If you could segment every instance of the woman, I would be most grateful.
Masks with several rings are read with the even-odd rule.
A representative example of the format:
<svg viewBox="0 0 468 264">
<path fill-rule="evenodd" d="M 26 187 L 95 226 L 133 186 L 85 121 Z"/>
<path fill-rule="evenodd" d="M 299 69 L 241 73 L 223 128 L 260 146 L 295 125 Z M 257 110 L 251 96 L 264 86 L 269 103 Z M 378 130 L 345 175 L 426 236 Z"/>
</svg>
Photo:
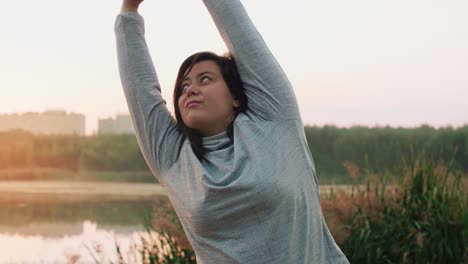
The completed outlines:
<svg viewBox="0 0 468 264">
<path fill-rule="evenodd" d="M 115 28 L 116 33 L 120 75 L 141 150 L 150 169 L 165 189 L 180 219 L 189 240 L 195 251 L 198 263 L 349 263 L 335 243 L 324 221 L 319 202 L 318 185 L 313 162 L 306 141 L 297 102 L 290 83 L 254 26 L 239 0 L 203 0 L 233 58 L 216 56 L 210 53 L 202 53 L 191 56 L 181 65 L 174 91 L 174 99 L 177 121 L 172 118 L 161 95 L 161 90 L 144 38 L 144 21 L 137 11 L 142 0 L 124 0 L 122 12 L 117 18 Z"/>
</svg>

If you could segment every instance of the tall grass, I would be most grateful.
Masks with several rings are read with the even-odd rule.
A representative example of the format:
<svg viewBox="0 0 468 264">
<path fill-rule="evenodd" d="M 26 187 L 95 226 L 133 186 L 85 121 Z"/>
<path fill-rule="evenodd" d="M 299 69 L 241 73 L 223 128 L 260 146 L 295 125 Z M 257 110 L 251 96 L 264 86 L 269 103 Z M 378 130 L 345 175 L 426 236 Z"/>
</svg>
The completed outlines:
<svg viewBox="0 0 468 264">
<path fill-rule="evenodd" d="M 446 164 L 420 158 L 413 164 L 405 164 L 399 182 L 389 183 L 374 175 L 370 175 L 364 188 L 357 188 L 350 194 L 338 193 L 322 202 L 332 232 L 339 245 L 351 263 L 468 263 L 468 255 L 467 245 L 468 237 L 468 197 L 465 191 L 466 181 L 461 172 L 452 172 Z"/>
<path fill-rule="evenodd" d="M 180 222 L 171 204 L 167 201 L 160 200 L 154 204 L 153 211 L 149 214 L 143 216 L 146 233 L 139 233 L 137 240 L 133 242 L 130 248 L 131 253 L 128 257 L 128 263 L 159 264 L 196 264 L 196 259 L 195 254 L 186 237 Z M 121 250 L 120 246 L 116 242 L 116 249 L 119 260 L 119 264 L 126 264 L 124 260 L 124 254 Z"/>
<path fill-rule="evenodd" d="M 130 247 L 129 253 L 127 257 L 129 264 L 135 263 L 152 264 L 192 264 L 196 263 L 194 251 L 189 248 L 184 248 L 179 245 L 176 239 L 166 232 L 158 233 L 148 229 L 148 232 L 139 234 L 139 240 L 133 242 L 133 243 Z M 116 249 L 119 261 L 118 264 L 125 264 L 124 258 L 124 254 L 121 250 L 119 245 L 116 242 Z"/>
</svg>

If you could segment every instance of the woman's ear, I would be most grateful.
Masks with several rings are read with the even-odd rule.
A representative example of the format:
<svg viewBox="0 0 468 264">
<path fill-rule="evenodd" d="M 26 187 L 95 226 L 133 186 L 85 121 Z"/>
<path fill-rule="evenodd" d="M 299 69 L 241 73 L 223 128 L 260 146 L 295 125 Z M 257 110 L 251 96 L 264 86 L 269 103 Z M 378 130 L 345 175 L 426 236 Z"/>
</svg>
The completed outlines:
<svg viewBox="0 0 468 264">
<path fill-rule="evenodd" d="M 235 99 L 233 102 L 233 104 L 234 108 L 238 108 L 240 105 L 239 100 Z"/>
</svg>

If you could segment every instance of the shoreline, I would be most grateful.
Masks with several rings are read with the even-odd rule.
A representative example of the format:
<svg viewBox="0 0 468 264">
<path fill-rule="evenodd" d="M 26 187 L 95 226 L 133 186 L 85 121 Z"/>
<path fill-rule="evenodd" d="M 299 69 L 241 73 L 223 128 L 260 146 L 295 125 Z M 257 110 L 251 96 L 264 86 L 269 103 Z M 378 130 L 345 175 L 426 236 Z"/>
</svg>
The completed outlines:
<svg viewBox="0 0 468 264">
<path fill-rule="evenodd" d="M 47 181 L 0 181 L 0 197 L 17 196 L 23 194 L 26 196 L 35 195 L 70 197 L 91 197 L 100 196 L 110 198 L 112 197 L 139 198 L 161 196 L 167 196 L 167 194 L 160 184 L 152 183 L 133 183 L 111 182 L 83 182 Z"/>
<path fill-rule="evenodd" d="M 167 196 L 167 193 L 159 183 L 137 183 L 115 182 L 88 182 L 66 181 L 0 181 L 0 198 L 5 196 L 22 194 L 29 195 L 46 195 L 67 197 L 68 195 L 75 196 L 85 196 L 124 197 L 133 197 L 137 198 L 161 196 Z M 319 185 L 320 195 L 327 195 L 333 192 L 343 191 L 348 193 L 351 192 L 352 185 Z"/>
</svg>

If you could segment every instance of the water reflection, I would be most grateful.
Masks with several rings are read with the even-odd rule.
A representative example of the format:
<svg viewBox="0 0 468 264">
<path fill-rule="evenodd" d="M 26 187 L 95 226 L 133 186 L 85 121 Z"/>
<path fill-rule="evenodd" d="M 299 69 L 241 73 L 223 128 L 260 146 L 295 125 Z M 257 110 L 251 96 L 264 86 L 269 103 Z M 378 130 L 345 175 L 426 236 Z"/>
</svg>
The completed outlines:
<svg viewBox="0 0 468 264">
<path fill-rule="evenodd" d="M 39 235 L 0 234 L 0 246 L 1 250 L 0 259 L 0 263 L 105 263 L 114 263 L 118 262 L 118 257 L 116 243 L 119 245 L 125 263 L 141 263 L 141 258 L 131 245 L 137 243 L 140 235 L 145 235 L 145 232 L 139 232 L 135 231 L 130 233 L 120 232 L 98 228 L 96 223 L 87 220 L 82 223 L 82 229 L 81 233 L 72 235 L 65 235 L 59 238 L 46 237 Z"/>
<path fill-rule="evenodd" d="M 164 196 L 148 197 L 144 197 L 137 199 L 129 199 L 124 196 L 120 197 L 98 196 L 77 196 L 37 195 L 13 194 L 8 195 L 0 194 L 0 233 L 17 232 L 22 229 L 22 234 L 56 236 L 61 236 L 65 230 L 67 234 L 81 232 L 81 225 L 83 221 L 89 219 L 98 223 L 101 227 L 112 228 L 116 226 L 120 227 L 142 225 L 144 216 L 152 213 L 154 204 L 161 204 L 168 199 Z M 37 229 L 37 224 L 42 225 L 42 228 Z"/>
<path fill-rule="evenodd" d="M 116 244 L 118 244 L 123 258 L 124 263 L 141 263 L 141 257 L 134 247 L 141 241 L 141 236 L 147 236 L 145 229 L 145 221 L 154 217 L 155 209 L 167 204 L 167 196 L 149 196 L 139 197 L 124 195 L 120 196 L 96 195 L 27 194 L 10 192 L 11 193 L 0 193 L 0 263 L 119 263 Z"/>
</svg>

